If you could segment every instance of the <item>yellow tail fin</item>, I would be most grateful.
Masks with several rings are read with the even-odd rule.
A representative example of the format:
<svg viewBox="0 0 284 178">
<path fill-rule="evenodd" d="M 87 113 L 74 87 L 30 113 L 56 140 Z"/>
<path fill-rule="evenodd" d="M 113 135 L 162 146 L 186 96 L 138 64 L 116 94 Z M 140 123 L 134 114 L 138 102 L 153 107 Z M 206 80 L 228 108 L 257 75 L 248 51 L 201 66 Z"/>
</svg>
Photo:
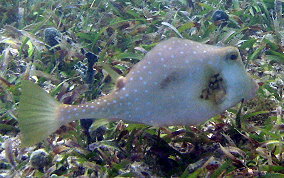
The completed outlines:
<svg viewBox="0 0 284 178">
<path fill-rule="evenodd" d="M 41 88 L 32 82 L 25 79 L 22 83 L 22 94 L 20 99 L 18 121 L 22 136 L 22 146 L 27 146 L 35 144 L 41 141 L 57 130 L 61 125 L 61 124 L 58 118 L 59 113 L 59 108 L 61 104 L 58 102 L 51 96 Z"/>
</svg>

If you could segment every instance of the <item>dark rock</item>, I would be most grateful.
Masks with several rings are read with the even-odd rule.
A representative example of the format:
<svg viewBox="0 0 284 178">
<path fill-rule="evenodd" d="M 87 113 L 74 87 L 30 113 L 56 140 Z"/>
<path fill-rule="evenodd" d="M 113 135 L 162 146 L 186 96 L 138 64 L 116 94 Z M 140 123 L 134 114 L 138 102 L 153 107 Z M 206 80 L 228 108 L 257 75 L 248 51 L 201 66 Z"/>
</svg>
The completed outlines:
<svg viewBox="0 0 284 178">
<path fill-rule="evenodd" d="M 44 150 L 42 149 L 40 149 L 35 151 L 31 154 L 30 158 L 30 162 L 32 167 L 37 168 L 35 169 L 43 170 L 43 168 L 51 164 L 51 158 L 48 153 Z"/>
<path fill-rule="evenodd" d="M 46 43 L 52 47 L 60 43 L 59 42 L 59 41 L 62 36 L 62 35 L 56 28 L 52 27 L 50 28 L 46 28 L 44 31 L 44 39 Z"/>
<path fill-rule="evenodd" d="M 212 18 L 214 22 L 222 20 L 220 21 L 228 21 L 229 17 L 226 12 L 225 12 L 221 10 L 218 10 L 214 12 Z"/>
</svg>

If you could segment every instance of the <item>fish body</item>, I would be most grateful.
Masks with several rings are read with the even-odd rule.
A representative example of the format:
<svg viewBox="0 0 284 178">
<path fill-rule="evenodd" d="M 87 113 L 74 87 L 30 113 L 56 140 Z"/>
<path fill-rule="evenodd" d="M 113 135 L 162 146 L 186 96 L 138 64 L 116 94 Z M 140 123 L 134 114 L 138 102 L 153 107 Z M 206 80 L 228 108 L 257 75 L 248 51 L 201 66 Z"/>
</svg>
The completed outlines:
<svg viewBox="0 0 284 178">
<path fill-rule="evenodd" d="M 102 97 L 89 103 L 78 105 L 70 105 L 60 104 L 43 91 L 39 87 L 28 81 L 23 82 L 23 92 L 19 112 L 19 123 L 22 130 L 24 144 L 30 145 L 38 142 L 52 133 L 62 125 L 72 121 L 84 118 L 106 118 L 112 121 L 120 120 L 121 119 L 130 122 L 141 123 L 154 126 L 183 125 L 196 124 L 200 123 L 218 114 L 235 105 L 243 99 L 247 100 L 253 98 L 258 88 L 257 84 L 252 80 L 246 72 L 237 48 L 233 47 L 221 47 L 203 44 L 189 40 L 176 38 L 171 38 L 160 43 L 147 53 L 143 60 L 136 64 L 126 76 L 118 79 L 116 89 L 108 95 Z M 47 125 L 39 125 L 40 121 Z M 32 138 L 37 132 L 39 136 Z M 42 104 L 38 105 L 41 99 Z M 34 127 L 32 132 L 30 127 Z"/>
</svg>

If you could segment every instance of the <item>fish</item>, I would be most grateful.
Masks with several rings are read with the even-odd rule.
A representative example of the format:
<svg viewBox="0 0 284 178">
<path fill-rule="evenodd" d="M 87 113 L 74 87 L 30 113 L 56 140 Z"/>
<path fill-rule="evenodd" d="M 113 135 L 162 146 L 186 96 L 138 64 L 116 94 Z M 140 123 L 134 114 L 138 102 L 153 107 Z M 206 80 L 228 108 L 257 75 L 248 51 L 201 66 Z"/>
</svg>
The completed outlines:
<svg viewBox="0 0 284 178">
<path fill-rule="evenodd" d="M 87 103 L 76 105 L 72 105 L 62 104 L 52 97 L 40 87 L 31 81 L 25 79 L 21 83 L 21 87 L 22 93 L 20 99 L 18 117 L 19 127 L 21 131 L 21 140 L 23 146 L 29 146 L 37 143 L 45 139 L 63 125 L 79 119 L 88 118 L 103 118 L 113 121 L 123 120 L 130 123 L 139 123 L 151 126 L 158 127 L 177 125 L 192 125 L 199 124 L 217 115 L 234 106 L 242 100 L 248 100 L 254 98 L 258 89 L 258 85 L 254 80 L 246 71 L 239 52 L 237 48 L 231 46 L 223 47 L 205 44 L 181 38 L 172 37 L 159 43 L 145 55 L 145 57 L 134 66 L 125 77 L 121 77 L 117 79 L 115 88 L 109 94 Z"/>
</svg>

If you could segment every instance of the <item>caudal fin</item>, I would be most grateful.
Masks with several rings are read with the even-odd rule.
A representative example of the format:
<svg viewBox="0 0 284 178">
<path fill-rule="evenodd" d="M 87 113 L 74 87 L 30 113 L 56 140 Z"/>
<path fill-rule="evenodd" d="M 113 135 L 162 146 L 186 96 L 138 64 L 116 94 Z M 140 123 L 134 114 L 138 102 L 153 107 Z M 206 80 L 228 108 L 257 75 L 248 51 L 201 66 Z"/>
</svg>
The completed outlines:
<svg viewBox="0 0 284 178">
<path fill-rule="evenodd" d="M 58 119 L 60 103 L 58 102 L 51 96 L 41 88 L 37 85 L 30 81 L 24 80 L 22 83 L 22 94 L 20 98 L 19 110 L 18 121 L 22 136 L 22 146 L 29 146 L 37 143 L 41 141 L 57 130 L 61 125 Z"/>
</svg>

